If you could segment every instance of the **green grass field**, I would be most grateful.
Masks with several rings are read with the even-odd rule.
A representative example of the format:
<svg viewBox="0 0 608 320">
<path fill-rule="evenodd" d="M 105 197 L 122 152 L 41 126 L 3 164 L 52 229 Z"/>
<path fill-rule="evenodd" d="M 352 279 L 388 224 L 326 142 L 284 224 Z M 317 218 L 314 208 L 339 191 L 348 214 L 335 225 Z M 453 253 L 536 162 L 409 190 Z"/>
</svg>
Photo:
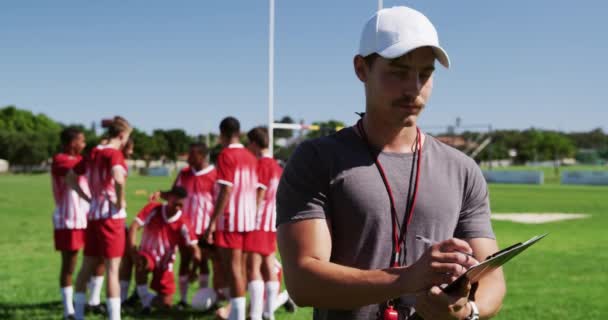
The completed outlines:
<svg viewBox="0 0 608 320">
<path fill-rule="evenodd" d="M 543 186 L 491 185 L 491 204 L 494 212 L 570 212 L 592 214 L 590 219 L 535 225 L 526 225 L 507 222 L 493 222 L 501 246 L 527 239 L 534 235 L 550 232 L 548 237 L 506 266 L 508 293 L 498 319 L 603 319 L 608 317 L 608 305 L 605 301 L 608 285 L 608 233 L 604 230 L 608 225 L 608 187 L 561 186 L 548 184 Z M 51 214 L 53 206 L 51 197 L 49 176 L 45 175 L 0 175 L 0 275 L 0 319 L 61 319 L 61 308 L 58 284 L 59 255 L 53 249 Z M 170 178 L 132 177 L 127 184 L 130 219 L 146 201 L 145 195 L 136 195 L 136 190 L 156 190 L 167 187 L 170 183 Z M 312 310 L 308 308 L 300 308 L 295 314 L 279 313 L 278 319 L 311 319 Z M 212 317 L 185 312 L 177 318 L 196 319 L 212 319 Z M 124 319 L 132 319 L 133 315 L 127 315 Z M 102 317 L 89 317 L 96 320 Z"/>
</svg>

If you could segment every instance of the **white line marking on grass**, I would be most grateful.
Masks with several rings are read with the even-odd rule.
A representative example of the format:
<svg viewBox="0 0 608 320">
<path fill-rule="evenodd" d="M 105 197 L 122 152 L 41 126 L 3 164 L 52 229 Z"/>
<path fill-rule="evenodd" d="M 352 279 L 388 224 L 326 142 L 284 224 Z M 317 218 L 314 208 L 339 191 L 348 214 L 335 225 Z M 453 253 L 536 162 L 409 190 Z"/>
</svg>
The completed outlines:
<svg viewBox="0 0 608 320">
<path fill-rule="evenodd" d="M 527 224 L 538 224 L 547 223 L 566 220 L 579 219 L 589 218 L 591 216 L 588 214 L 566 213 L 493 213 L 490 218 L 494 220 L 508 221 Z"/>
</svg>

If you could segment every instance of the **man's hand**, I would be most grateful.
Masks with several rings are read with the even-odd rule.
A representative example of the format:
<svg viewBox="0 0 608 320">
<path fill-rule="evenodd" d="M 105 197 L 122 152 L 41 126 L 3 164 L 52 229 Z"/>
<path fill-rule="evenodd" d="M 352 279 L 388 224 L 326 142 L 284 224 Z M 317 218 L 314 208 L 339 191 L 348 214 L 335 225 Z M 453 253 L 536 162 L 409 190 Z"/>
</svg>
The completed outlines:
<svg viewBox="0 0 608 320">
<path fill-rule="evenodd" d="M 148 267 L 148 262 L 146 258 L 144 256 L 140 255 L 136 255 L 134 260 L 135 262 L 136 267 L 136 271 L 139 272 L 147 271 Z"/>
<path fill-rule="evenodd" d="M 453 294 L 449 295 L 444 292 L 437 286 L 432 287 L 428 292 L 417 295 L 415 308 L 417 313 L 424 319 L 437 319 L 441 320 L 446 319 L 466 319 L 471 313 L 470 305 L 468 303 L 468 298 L 471 286 L 467 281 L 458 291 Z"/>
<path fill-rule="evenodd" d="M 207 244 L 212 245 L 214 244 L 213 234 L 214 235 L 216 228 L 216 227 L 215 223 L 210 223 L 209 227 L 207 229 L 203 235 L 203 238 L 202 238 Z"/>
<path fill-rule="evenodd" d="M 428 291 L 431 287 L 453 282 L 456 278 L 465 273 L 468 268 L 478 263 L 476 259 L 463 253 L 472 253 L 472 250 L 468 243 L 462 240 L 453 238 L 453 239 L 446 240 L 434 245 L 422 255 L 420 259 L 404 270 L 412 276 L 408 279 L 416 279 L 412 286 L 412 291 L 422 293 Z"/>
<path fill-rule="evenodd" d="M 130 255 L 131 259 L 132 262 L 133 260 L 133 263 L 137 263 L 137 262 L 140 257 L 138 253 L 137 247 L 135 246 L 131 246 L 128 250 L 128 254 Z"/>
<path fill-rule="evenodd" d="M 156 202 L 160 201 L 161 195 L 160 191 L 154 191 L 156 192 L 152 192 L 148 199 L 150 203 L 151 202 Z"/>
</svg>

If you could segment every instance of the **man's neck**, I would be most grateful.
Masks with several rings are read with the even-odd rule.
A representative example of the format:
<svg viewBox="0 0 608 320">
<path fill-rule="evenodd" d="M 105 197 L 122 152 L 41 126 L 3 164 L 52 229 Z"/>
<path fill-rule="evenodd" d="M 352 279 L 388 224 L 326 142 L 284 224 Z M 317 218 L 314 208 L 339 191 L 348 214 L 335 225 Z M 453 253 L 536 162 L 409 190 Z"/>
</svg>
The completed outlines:
<svg viewBox="0 0 608 320">
<path fill-rule="evenodd" d="M 413 153 L 417 138 L 417 129 L 416 125 L 406 127 L 400 126 L 395 126 L 378 119 L 374 118 L 368 114 L 366 114 L 363 119 L 363 125 L 369 141 L 372 145 L 384 152 L 403 153 Z"/>
<path fill-rule="evenodd" d="M 199 165 L 197 165 L 193 166 L 193 169 L 197 172 L 203 170 L 209 166 L 210 165 L 206 162 L 204 162 Z"/>
<path fill-rule="evenodd" d="M 177 214 L 178 210 L 175 210 L 177 209 L 168 205 L 166 207 L 166 212 L 165 210 L 166 215 L 166 219 L 170 219 Z"/>
<path fill-rule="evenodd" d="M 240 140 L 238 136 L 236 136 L 231 138 L 230 139 L 228 145 L 236 144 L 240 144 Z"/>
<path fill-rule="evenodd" d="M 66 148 L 62 151 L 66 154 L 68 154 L 68 155 L 73 157 L 78 155 L 78 151 L 77 153 L 74 149 L 70 148 Z"/>
<path fill-rule="evenodd" d="M 107 146 L 117 149 L 121 149 L 121 144 L 119 139 L 117 138 L 113 138 L 108 141 Z"/>
<path fill-rule="evenodd" d="M 271 156 L 270 152 L 268 148 L 264 148 L 266 149 L 261 149 L 258 156 L 261 157 L 271 157 Z"/>
</svg>

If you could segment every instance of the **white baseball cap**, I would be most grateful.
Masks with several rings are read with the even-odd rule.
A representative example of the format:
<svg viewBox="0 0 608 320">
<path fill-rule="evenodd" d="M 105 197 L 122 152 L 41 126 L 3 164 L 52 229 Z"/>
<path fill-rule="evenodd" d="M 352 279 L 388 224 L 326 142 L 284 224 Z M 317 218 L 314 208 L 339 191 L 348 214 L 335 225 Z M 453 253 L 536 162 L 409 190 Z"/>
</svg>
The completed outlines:
<svg viewBox="0 0 608 320">
<path fill-rule="evenodd" d="M 402 6 L 398 6 L 380 10 L 368 20 L 363 29 L 360 42 L 359 55 L 364 57 L 374 53 L 376 53 L 385 58 L 392 59 L 399 57 L 415 49 L 428 46 L 434 50 L 437 60 L 448 69 L 450 64 L 449 58 L 445 50 L 439 46 L 439 42 L 437 32 L 435 28 L 428 18 L 421 13 L 413 9 Z"/>
</svg>

